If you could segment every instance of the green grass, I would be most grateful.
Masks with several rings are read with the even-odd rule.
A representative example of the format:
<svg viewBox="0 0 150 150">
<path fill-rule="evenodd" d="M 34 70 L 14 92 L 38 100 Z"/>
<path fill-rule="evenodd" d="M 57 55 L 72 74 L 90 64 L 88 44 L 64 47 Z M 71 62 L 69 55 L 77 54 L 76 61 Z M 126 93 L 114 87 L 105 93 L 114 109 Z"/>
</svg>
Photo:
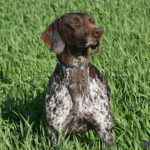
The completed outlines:
<svg viewBox="0 0 150 150">
<path fill-rule="evenodd" d="M 21 149 L 31 150 L 50 149 L 50 141 L 46 134 L 44 120 L 45 122 L 44 100 L 49 78 L 56 64 L 55 55 L 40 39 L 41 32 L 56 18 L 68 12 L 85 12 L 92 16 L 95 20 L 96 24 L 102 28 L 104 32 L 103 37 L 103 41 L 98 54 L 94 54 L 91 50 L 91 57 L 90 61 L 103 73 L 107 80 L 111 90 L 111 106 L 113 118 L 113 127 L 112 129 L 115 141 L 115 146 L 111 149 L 120 150 L 130 149 L 134 150 L 145 149 L 139 145 L 143 140 L 150 140 L 150 0 L 60 0 L 52 1 L 44 0 L 0 0 L 0 150 L 23 150 Z M 82 135 L 72 135 L 63 139 L 61 144 L 56 148 L 60 150 L 101 150 L 106 148 L 94 131 L 90 131 Z"/>
</svg>

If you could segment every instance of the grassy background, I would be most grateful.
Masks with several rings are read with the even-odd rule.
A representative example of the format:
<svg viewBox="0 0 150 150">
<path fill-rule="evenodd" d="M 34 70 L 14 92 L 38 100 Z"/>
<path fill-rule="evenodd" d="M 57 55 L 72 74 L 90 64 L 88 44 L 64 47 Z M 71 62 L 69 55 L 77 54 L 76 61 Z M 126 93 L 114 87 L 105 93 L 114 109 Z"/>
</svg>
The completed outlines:
<svg viewBox="0 0 150 150">
<path fill-rule="evenodd" d="M 112 129 L 115 141 L 115 145 L 112 149 L 118 150 L 127 149 L 131 149 L 135 150 L 144 148 L 139 145 L 143 140 L 150 140 L 150 0 L 59 0 L 55 1 L 41 0 L 0 0 L 0 150 L 12 149 L 16 150 L 24 149 L 28 150 L 33 149 L 49 149 L 50 145 L 50 141 L 46 134 L 44 123 L 45 118 L 44 113 L 44 104 L 45 94 L 49 78 L 54 69 L 56 63 L 55 56 L 44 44 L 40 39 L 41 32 L 56 18 L 68 12 L 85 12 L 92 16 L 95 20 L 96 24 L 102 28 L 104 32 L 103 37 L 103 41 L 98 54 L 91 53 L 91 61 L 105 76 L 109 84 L 111 91 L 111 105 L 113 117 L 113 127 Z M 57 148 L 59 150 L 96 150 L 105 149 L 105 147 L 94 131 L 90 131 L 82 135 L 74 135 L 65 139 Z"/>
</svg>

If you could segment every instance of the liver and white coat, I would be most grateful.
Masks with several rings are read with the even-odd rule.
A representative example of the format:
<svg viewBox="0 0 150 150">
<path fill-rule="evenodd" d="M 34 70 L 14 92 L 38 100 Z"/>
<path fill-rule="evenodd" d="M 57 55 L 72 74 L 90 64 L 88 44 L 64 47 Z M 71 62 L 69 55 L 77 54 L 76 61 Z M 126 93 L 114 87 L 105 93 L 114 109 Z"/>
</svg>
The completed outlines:
<svg viewBox="0 0 150 150">
<path fill-rule="evenodd" d="M 92 18 L 86 14 L 80 13 L 74 13 L 70 14 L 66 14 L 60 18 L 55 20 L 42 34 L 41 39 L 56 53 L 58 62 L 50 80 L 46 96 L 46 124 L 48 132 L 54 146 L 57 142 L 59 138 L 59 134 L 58 130 L 60 130 L 64 133 L 67 129 L 68 134 L 73 132 L 78 133 L 86 132 L 89 129 L 95 129 L 107 146 L 113 145 L 113 137 L 111 132 L 112 120 L 110 109 L 109 100 L 109 96 L 110 92 L 107 83 L 105 79 L 95 66 L 89 63 L 90 54 L 89 51 L 89 46 L 95 51 L 93 52 L 98 52 L 98 47 L 101 42 L 102 30 L 96 27 Z"/>
</svg>

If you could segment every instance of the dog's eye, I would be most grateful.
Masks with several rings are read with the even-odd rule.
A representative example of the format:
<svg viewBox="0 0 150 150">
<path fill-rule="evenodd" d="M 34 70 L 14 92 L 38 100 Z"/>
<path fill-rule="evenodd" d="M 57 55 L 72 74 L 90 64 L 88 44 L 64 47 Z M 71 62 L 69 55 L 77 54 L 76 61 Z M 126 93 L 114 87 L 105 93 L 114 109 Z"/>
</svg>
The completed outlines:
<svg viewBox="0 0 150 150">
<path fill-rule="evenodd" d="M 78 18 L 74 18 L 74 19 L 71 23 L 71 25 L 76 26 L 80 26 L 80 20 Z"/>
<path fill-rule="evenodd" d="M 74 25 L 79 25 L 79 22 L 75 21 L 72 21 L 71 24 Z"/>
<path fill-rule="evenodd" d="M 89 21 L 90 23 L 94 24 L 94 22 L 95 24 L 94 19 L 90 18 Z"/>
</svg>

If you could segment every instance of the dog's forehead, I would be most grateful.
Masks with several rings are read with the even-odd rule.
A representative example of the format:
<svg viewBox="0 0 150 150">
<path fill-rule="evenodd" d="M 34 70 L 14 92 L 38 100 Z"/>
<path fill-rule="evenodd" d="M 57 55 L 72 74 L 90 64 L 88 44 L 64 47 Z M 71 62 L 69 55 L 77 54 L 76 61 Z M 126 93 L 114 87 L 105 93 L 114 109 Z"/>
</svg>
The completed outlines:
<svg viewBox="0 0 150 150">
<path fill-rule="evenodd" d="M 79 18 L 85 20 L 88 18 L 90 18 L 90 16 L 85 13 L 69 13 L 64 15 L 60 18 L 64 21 L 67 22 L 68 22 L 73 20 L 78 17 Z"/>
</svg>

